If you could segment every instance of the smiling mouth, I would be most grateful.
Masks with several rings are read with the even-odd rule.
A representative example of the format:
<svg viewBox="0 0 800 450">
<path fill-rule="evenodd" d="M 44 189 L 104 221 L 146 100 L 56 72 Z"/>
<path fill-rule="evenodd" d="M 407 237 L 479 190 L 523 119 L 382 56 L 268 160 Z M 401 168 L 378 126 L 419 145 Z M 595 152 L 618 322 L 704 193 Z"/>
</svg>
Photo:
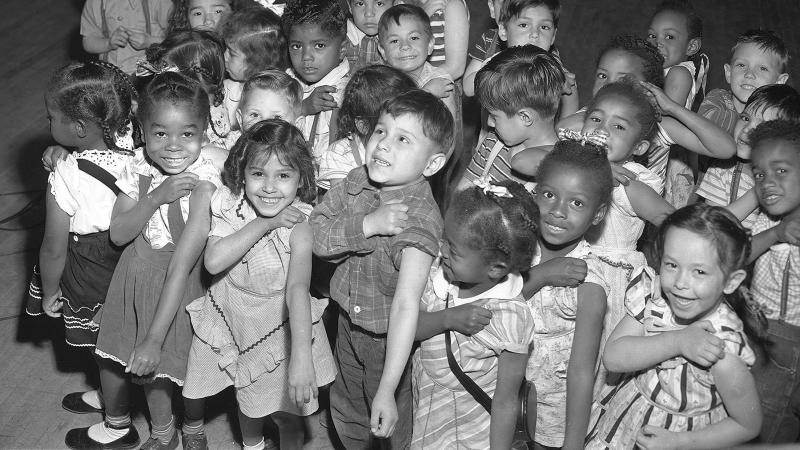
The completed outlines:
<svg viewBox="0 0 800 450">
<path fill-rule="evenodd" d="M 279 203 L 281 199 L 277 197 L 258 197 L 261 203 L 263 203 L 269 206 L 273 206 Z"/>
<path fill-rule="evenodd" d="M 162 157 L 161 159 L 170 167 L 177 167 L 181 165 L 188 158 L 184 157 L 177 158 L 169 157 Z"/>
<path fill-rule="evenodd" d="M 762 193 L 761 198 L 762 202 L 763 202 L 768 205 L 771 205 L 776 203 L 780 200 L 781 196 L 778 194 L 770 192 L 766 193 Z"/>
<path fill-rule="evenodd" d="M 694 300 L 695 299 L 684 298 L 686 297 L 679 296 L 673 293 L 671 293 L 672 300 L 675 305 L 685 309 L 689 307 L 693 304 Z"/>
<path fill-rule="evenodd" d="M 745 90 L 749 90 L 748 91 L 756 89 L 756 87 L 750 84 L 742 84 L 740 87 Z"/>
<path fill-rule="evenodd" d="M 545 228 L 550 232 L 554 234 L 557 234 L 562 233 L 566 231 L 566 228 L 555 225 L 545 222 L 544 225 L 544 229 Z"/>
<path fill-rule="evenodd" d="M 384 160 L 377 158 L 373 158 L 373 162 L 377 165 L 383 167 L 388 167 L 392 165 L 388 162 Z"/>
</svg>

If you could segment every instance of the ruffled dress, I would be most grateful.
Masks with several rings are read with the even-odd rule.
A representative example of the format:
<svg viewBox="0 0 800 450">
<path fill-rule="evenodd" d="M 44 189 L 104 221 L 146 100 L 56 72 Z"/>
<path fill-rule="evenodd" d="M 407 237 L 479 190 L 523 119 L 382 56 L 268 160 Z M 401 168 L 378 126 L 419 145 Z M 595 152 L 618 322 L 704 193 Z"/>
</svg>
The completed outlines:
<svg viewBox="0 0 800 450">
<path fill-rule="evenodd" d="M 277 411 L 283 411 L 298 415 L 308 415 L 319 409 L 316 398 L 299 409 L 289 397 L 289 362 L 291 355 L 291 336 L 285 288 L 291 252 L 290 240 L 291 228 L 281 227 L 266 234 L 246 253 L 242 260 L 217 277 L 203 297 L 186 306 L 196 335 L 192 343 L 184 395 L 188 398 L 203 398 L 219 392 L 228 386 L 235 386 L 240 410 L 248 417 L 263 417 Z M 212 200 L 212 223 L 211 236 L 224 237 L 239 231 L 248 223 L 256 218 L 256 213 L 242 194 L 236 195 L 223 186 L 215 194 Z M 311 303 L 312 337 L 312 354 L 317 386 L 324 386 L 334 380 L 336 372 L 330 347 L 321 317 L 327 303 L 326 299 L 309 298 Z M 312 209 L 310 205 L 297 201 L 292 205 L 309 215 Z"/>
<path fill-rule="evenodd" d="M 681 356 L 663 362 L 652 368 L 630 374 L 615 388 L 607 390 L 593 405 L 586 448 L 619 449 L 631 449 L 635 447 L 636 437 L 643 426 L 650 425 L 676 432 L 696 430 L 721 421 L 728 416 L 710 371 L 689 362 Z M 634 273 L 634 280 L 624 302 L 628 314 L 644 325 L 645 336 L 657 335 L 663 332 L 680 330 L 686 327 L 676 323 L 671 309 L 665 299 L 661 297 L 660 284 L 657 276 L 651 268 L 645 267 Z M 741 320 L 724 301 L 703 320 L 710 320 L 716 331 L 714 335 L 723 340 L 727 357 L 739 357 L 749 366 L 753 365 L 755 356 L 746 338 Z"/>
<path fill-rule="evenodd" d="M 486 300 L 483 307 L 493 312 L 490 323 L 478 333 L 468 336 L 451 331 L 452 349 L 455 358 L 465 373 L 469 376 L 492 398 L 496 388 L 499 356 L 504 351 L 527 354 L 533 337 L 533 317 L 521 294 L 523 282 L 519 274 L 510 274 L 508 279 L 476 297 L 458 298 L 458 288 L 450 284 L 444 277 L 441 268 L 436 264 L 432 267 L 420 307 L 429 313 L 445 309 L 447 297 L 451 296 L 450 307 Z M 417 406 L 414 413 L 412 449 L 440 449 L 451 448 L 483 450 L 489 448 L 491 417 L 458 380 L 449 367 L 447 360 L 445 333 L 423 340 L 415 357 L 413 372 L 413 391 Z"/>
</svg>

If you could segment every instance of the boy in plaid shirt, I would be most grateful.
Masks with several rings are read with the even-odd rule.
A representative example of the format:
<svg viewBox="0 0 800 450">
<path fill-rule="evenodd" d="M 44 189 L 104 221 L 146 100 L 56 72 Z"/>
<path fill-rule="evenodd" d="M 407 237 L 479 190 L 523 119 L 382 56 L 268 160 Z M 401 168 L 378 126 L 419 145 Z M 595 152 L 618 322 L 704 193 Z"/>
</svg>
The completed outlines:
<svg viewBox="0 0 800 450">
<path fill-rule="evenodd" d="M 445 153 L 453 143 L 453 119 L 445 105 L 433 95 L 420 90 L 411 90 L 388 101 L 382 106 L 378 121 L 366 146 L 366 165 L 351 171 L 342 182 L 335 184 L 312 213 L 310 218 L 314 232 L 314 252 L 318 257 L 338 263 L 331 281 L 331 297 L 341 306 L 335 353 L 339 374 L 330 391 L 330 402 L 333 421 L 344 449 L 373 448 L 375 438 L 390 438 L 391 448 L 407 448 L 410 443 L 412 420 L 411 384 L 408 360 L 416 330 L 419 303 L 433 259 L 438 253 L 443 223 L 427 179 L 441 169 L 446 160 Z"/>
</svg>

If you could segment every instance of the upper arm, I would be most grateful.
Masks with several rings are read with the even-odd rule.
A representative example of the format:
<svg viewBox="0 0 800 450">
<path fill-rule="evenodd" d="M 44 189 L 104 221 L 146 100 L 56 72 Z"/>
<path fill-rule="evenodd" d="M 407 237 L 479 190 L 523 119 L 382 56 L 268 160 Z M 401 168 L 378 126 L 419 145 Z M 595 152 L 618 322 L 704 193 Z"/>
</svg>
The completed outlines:
<svg viewBox="0 0 800 450">
<path fill-rule="evenodd" d="M 220 173 L 224 170 L 224 166 L 228 156 L 229 152 L 213 144 L 209 144 L 202 147 L 201 152 L 202 156 L 212 161 L 213 166 L 220 171 Z"/>
<path fill-rule="evenodd" d="M 582 129 L 585 116 L 585 112 L 577 112 L 573 114 L 563 118 L 558 121 L 556 125 L 556 130 L 563 129 L 568 129 L 578 131 L 580 132 Z"/>
<path fill-rule="evenodd" d="M 405 247 L 402 251 L 399 274 L 393 303 L 404 309 L 412 309 L 418 312 L 420 300 L 426 284 L 429 271 L 434 259 L 433 256 L 414 247 Z"/>
<path fill-rule="evenodd" d="M 686 67 L 680 66 L 676 66 L 669 70 L 669 71 L 665 78 L 665 92 L 670 98 L 681 106 L 685 105 L 692 86 L 692 75 Z"/>
<path fill-rule="evenodd" d="M 671 205 L 653 189 L 649 186 L 637 180 L 632 180 L 625 188 L 626 193 L 637 216 L 657 226 L 670 214 L 676 209 Z"/>
<path fill-rule="evenodd" d="M 469 19 L 467 10 L 465 4 L 460 0 L 449 0 L 445 9 L 444 14 L 445 24 L 445 50 L 446 60 L 452 63 L 448 65 L 453 68 L 450 75 L 455 79 L 462 78 L 466 65 L 468 41 L 467 37 L 469 32 Z M 454 66 L 452 62 L 456 63 Z"/>
<path fill-rule="evenodd" d="M 307 222 L 302 222 L 295 225 L 291 230 L 290 239 L 291 256 L 288 269 L 286 287 L 287 292 L 292 289 L 300 289 L 305 292 L 309 290 L 311 279 L 311 266 L 313 239 L 311 225 Z"/>
<path fill-rule="evenodd" d="M 64 211 L 60 207 L 52 192 L 49 182 L 46 191 L 46 218 L 43 242 L 43 246 L 47 245 L 51 249 L 61 248 L 66 249 L 67 245 L 67 239 L 70 227 L 70 216 Z"/>
<path fill-rule="evenodd" d="M 195 263 L 205 247 L 210 227 L 210 203 L 211 197 L 216 188 L 212 183 L 205 181 L 200 181 L 191 194 L 189 201 L 189 213 L 184 230 L 179 240 L 175 243 L 176 249 L 170 262 L 171 268 L 177 264 L 187 264 L 189 268 Z"/>
<path fill-rule="evenodd" d="M 750 371 L 742 359 L 735 355 L 726 353 L 724 358 L 720 359 L 710 369 L 717 389 L 722 399 L 729 416 L 742 426 L 757 434 L 760 429 L 762 420 L 762 413 L 754 379 Z"/>
<path fill-rule="evenodd" d="M 585 367 L 591 366 L 593 370 L 598 355 L 606 308 L 606 291 L 600 286 L 594 283 L 586 282 L 578 286 L 578 302 L 575 333 L 573 340 L 573 344 L 570 361 L 570 365 L 577 362 Z"/>
</svg>

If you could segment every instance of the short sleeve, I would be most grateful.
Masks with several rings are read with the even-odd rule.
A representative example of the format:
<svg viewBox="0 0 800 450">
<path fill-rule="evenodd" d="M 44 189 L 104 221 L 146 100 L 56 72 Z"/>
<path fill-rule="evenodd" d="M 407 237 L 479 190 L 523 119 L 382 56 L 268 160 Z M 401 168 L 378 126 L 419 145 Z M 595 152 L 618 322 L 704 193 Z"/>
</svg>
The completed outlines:
<svg viewBox="0 0 800 450">
<path fill-rule="evenodd" d="M 408 226 L 399 234 L 389 239 L 389 252 L 395 267 L 399 270 L 402 254 L 402 250 L 408 247 L 413 247 L 436 258 L 439 252 L 439 243 L 442 233 L 442 220 L 437 211 L 422 212 L 418 211 L 416 215 L 409 211 L 409 215 Z"/>
<path fill-rule="evenodd" d="M 212 183 L 218 190 L 222 184 L 219 169 L 214 165 L 212 161 L 204 158 L 198 166 L 192 168 L 191 172 L 197 175 L 200 181 L 206 181 Z"/>
<path fill-rule="evenodd" d="M 102 24 L 102 20 L 101 0 L 87 0 L 84 5 L 81 16 L 80 29 L 80 34 L 83 36 L 91 36 L 98 37 L 103 36 Z"/>
<path fill-rule="evenodd" d="M 631 280 L 627 288 L 624 301 L 626 313 L 641 323 L 644 323 L 646 304 L 651 301 L 658 288 L 657 285 L 657 277 L 653 269 L 647 266 L 638 268 L 632 273 Z"/>
<path fill-rule="evenodd" d="M 211 224 L 209 236 L 220 237 L 220 238 L 228 236 L 232 234 L 236 231 L 235 227 L 228 220 L 226 212 L 230 209 L 235 207 L 234 203 L 237 201 L 228 188 L 223 186 L 222 188 L 216 190 L 212 196 L 210 205 L 211 213 Z"/>
<path fill-rule="evenodd" d="M 698 114 L 711 121 L 722 128 L 726 130 L 729 134 L 733 134 L 735 125 L 738 119 L 738 114 L 733 103 L 732 96 L 729 91 L 722 89 L 715 89 L 708 93 L 698 109 Z"/>
<path fill-rule="evenodd" d="M 736 330 L 722 325 L 715 335 L 723 340 L 724 346 L 726 352 L 737 356 L 743 360 L 748 366 L 752 366 L 755 362 L 756 357 L 754 351 L 750 346 L 742 329 Z"/>
<path fill-rule="evenodd" d="M 139 176 L 148 173 L 149 165 L 146 160 L 142 149 L 137 149 L 134 157 L 127 161 L 116 183 L 117 187 L 125 194 L 134 200 L 139 201 Z"/>
<path fill-rule="evenodd" d="M 67 159 L 62 161 L 57 164 L 53 172 L 49 174 L 48 182 L 52 193 L 60 209 L 61 209 L 70 216 L 74 216 L 78 208 L 78 200 L 73 194 L 73 189 L 77 189 L 79 185 L 80 170 L 78 166 L 76 158 L 70 154 Z"/>
<path fill-rule="evenodd" d="M 697 190 L 697 195 L 705 199 L 709 204 L 719 206 L 724 206 L 728 204 L 729 194 L 726 187 L 726 182 L 728 169 L 721 167 L 713 166 L 708 168 Z"/>
<path fill-rule="evenodd" d="M 506 299 L 490 301 L 486 304 L 485 308 L 491 311 L 493 315 L 488 326 L 474 335 L 474 339 L 498 355 L 504 351 L 521 354 L 525 354 L 529 352 L 534 333 L 534 319 L 529 307 L 520 298 L 509 300 Z"/>
</svg>

